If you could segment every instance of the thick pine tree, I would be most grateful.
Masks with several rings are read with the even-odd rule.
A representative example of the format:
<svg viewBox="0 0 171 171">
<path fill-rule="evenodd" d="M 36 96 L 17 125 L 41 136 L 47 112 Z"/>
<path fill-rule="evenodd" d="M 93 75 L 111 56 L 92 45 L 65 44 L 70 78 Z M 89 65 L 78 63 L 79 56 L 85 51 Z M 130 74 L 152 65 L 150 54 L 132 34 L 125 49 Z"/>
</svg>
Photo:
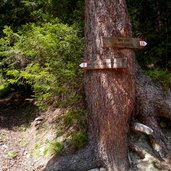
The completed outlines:
<svg viewBox="0 0 171 171">
<path fill-rule="evenodd" d="M 102 159 L 109 171 L 127 171 L 128 169 L 127 153 L 128 149 L 128 141 L 129 123 L 134 106 L 135 93 L 134 76 L 135 71 L 134 70 L 135 63 L 133 50 L 127 49 L 122 49 L 104 48 L 104 44 L 103 37 L 131 37 L 131 28 L 126 5 L 124 0 L 115 0 L 111 1 L 107 0 L 100 0 L 96 1 L 90 0 L 86 0 L 85 6 L 86 10 L 85 15 L 86 18 L 85 23 L 85 40 L 86 44 L 85 59 L 87 61 L 101 60 L 106 59 L 123 58 L 123 57 L 127 58 L 128 62 L 127 68 L 123 68 L 106 70 L 90 70 L 86 72 L 85 79 L 85 85 L 86 97 L 88 105 L 89 115 L 89 124 L 90 142 L 94 142 L 98 152 L 98 157 Z"/>
</svg>

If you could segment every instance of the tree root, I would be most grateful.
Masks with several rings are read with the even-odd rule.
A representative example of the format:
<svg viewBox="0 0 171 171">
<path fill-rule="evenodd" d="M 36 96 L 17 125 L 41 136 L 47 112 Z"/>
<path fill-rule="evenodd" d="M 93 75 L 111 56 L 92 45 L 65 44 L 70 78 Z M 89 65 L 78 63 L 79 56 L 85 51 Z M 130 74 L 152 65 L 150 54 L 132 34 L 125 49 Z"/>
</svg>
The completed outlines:
<svg viewBox="0 0 171 171">
<path fill-rule="evenodd" d="M 132 127 L 133 130 L 136 131 L 144 133 L 148 135 L 152 135 L 153 134 L 153 130 L 147 126 L 143 124 L 139 123 L 138 124 L 137 122 L 133 124 Z"/>
<path fill-rule="evenodd" d="M 136 153 L 141 159 L 144 159 L 146 154 L 145 150 L 144 150 L 141 148 L 137 146 L 130 142 L 129 145 L 129 147 L 131 151 Z"/>
<path fill-rule="evenodd" d="M 167 138 L 166 138 L 158 124 L 157 119 L 158 116 L 167 117 L 165 118 L 171 119 L 171 94 L 169 91 L 166 97 L 166 95 L 163 91 L 162 87 L 160 85 L 154 84 L 151 79 L 144 75 L 142 69 L 140 68 L 138 64 L 136 64 L 136 114 L 135 116 L 137 120 L 138 120 L 149 128 L 153 130 L 153 132 L 149 134 L 148 134 L 147 131 L 138 130 L 145 133 L 149 135 L 150 140 L 153 148 L 156 155 L 162 159 L 166 154 L 168 152 L 167 145 Z"/>
<path fill-rule="evenodd" d="M 158 116 L 161 116 L 167 118 L 171 120 L 171 92 L 168 92 L 167 96 L 163 102 L 161 103 L 158 102 L 158 107 L 157 108 L 159 112 L 158 111 Z"/>
<path fill-rule="evenodd" d="M 149 136 L 151 143 L 152 146 L 154 150 L 154 152 L 156 156 L 159 160 L 163 160 L 161 159 L 167 154 L 168 148 L 167 150 L 167 145 L 165 143 L 165 139 L 161 138 L 161 137 L 160 133 L 154 133 L 157 131 L 155 131 L 149 127 L 143 124 L 139 123 L 134 123 L 132 127 L 133 132 L 134 131 L 143 133 Z M 134 145 L 130 145 L 131 149 L 134 151 L 142 158 L 143 155 L 143 158 L 145 154 L 146 153 L 142 152 L 142 148 L 141 150 L 137 147 L 132 146 Z M 158 127 L 159 131 L 162 131 L 159 129 Z"/>
</svg>

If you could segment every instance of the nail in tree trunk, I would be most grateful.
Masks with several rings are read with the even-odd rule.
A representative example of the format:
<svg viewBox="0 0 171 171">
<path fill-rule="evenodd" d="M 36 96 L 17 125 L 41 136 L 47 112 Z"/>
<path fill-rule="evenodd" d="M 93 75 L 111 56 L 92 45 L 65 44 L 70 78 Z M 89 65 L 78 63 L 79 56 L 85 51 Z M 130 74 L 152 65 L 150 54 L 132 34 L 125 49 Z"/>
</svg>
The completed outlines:
<svg viewBox="0 0 171 171">
<path fill-rule="evenodd" d="M 134 64 L 135 66 L 134 57 L 134 52 L 129 49 L 123 49 L 103 48 L 103 37 L 131 37 L 131 27 L 128 15 L 126 4 L 124 0 L 85 0 L 85 41 L 86 45 L 85 56 L 85 60 L 88 61 L 119 58 L 127 58 L 128 61 L 127 68 L 111 69 L 87 70 L 85 76 L 85 84 L 86 98 L 89 112 L 88 116 L 89 120 L 89 132 L 90 144 L 97 147 L 96 151 L 106 167 L 110 171 L 128 171 L 128 147 L 129 125 L 134 106 L 135 94 L 134 81 L 135 77 Z"/>
</svg>

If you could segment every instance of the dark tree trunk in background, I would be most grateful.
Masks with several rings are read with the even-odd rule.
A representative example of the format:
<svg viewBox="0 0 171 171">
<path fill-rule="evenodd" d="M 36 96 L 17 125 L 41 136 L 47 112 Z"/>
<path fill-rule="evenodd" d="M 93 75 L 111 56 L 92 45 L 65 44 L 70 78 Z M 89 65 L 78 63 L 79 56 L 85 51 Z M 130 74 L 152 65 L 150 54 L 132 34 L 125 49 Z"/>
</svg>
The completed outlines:
<svg viewBox="0 0 171 171">
<path fill-rule="evenodd" d="M 127 49 L 121 49 L 103 48 L 103 37 L 109 37 L 113 36 L 118 37 L 131 37 L 131 29 L 126 5 L 124 0 L 115 0 L 111 1 L 107 0 L 100 0 L 96 1 L 92 0 L 85 0 L 85 6 L 86 10 L 85 15 L 86 19 L 85 24 L 85 44 L 86 42 L 85 60 L 88 61 L 128 57 L 128 67 L 124 69 L 123 68 L 106 70 L 90 70 L 86 72 L 85 79 L 85 85 L 86 97 L 89 113 L 89 130 L 90 144 L 96 147 L 97 154 L 109 171 L 128 171 L 128 161 L 127 159 L 128 145 L 129 123 L 134 106 L 135 94 L 134 81 L 135 83 L 134 68 L 135 64 L 134 59 L 134 51 Z"/>
</svg>

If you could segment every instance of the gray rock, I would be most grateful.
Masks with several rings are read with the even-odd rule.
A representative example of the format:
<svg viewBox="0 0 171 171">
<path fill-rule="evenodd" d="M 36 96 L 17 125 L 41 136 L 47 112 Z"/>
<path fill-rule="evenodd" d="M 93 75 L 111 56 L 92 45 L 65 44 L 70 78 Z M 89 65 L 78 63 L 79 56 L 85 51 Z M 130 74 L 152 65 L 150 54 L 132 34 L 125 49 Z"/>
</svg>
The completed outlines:
<svg viewBox="0 0 171 171">
<path fill-rule="evenodd" d="M 100 168 L 100 171 L 108 171 L 104 168 Z"/>
<path fill-rule="evenodd" d="M 88 170 L 86 171 L 101 171 L 97 168 L 94 169 Z"/>
<path fill-rule="evenodd" d="M 35 120 L 36 122 L 41 121 L 44 119 L 40 117 L 39 117 L 35 118 Z"/>
</svg>

